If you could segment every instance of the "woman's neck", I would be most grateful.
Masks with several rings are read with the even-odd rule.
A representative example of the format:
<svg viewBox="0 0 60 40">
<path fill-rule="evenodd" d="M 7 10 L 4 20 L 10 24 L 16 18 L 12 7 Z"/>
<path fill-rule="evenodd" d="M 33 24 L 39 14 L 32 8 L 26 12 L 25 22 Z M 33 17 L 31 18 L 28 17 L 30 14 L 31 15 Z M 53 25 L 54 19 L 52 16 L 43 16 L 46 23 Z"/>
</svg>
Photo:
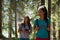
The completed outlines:
<svg viewBox="0 0 60 40">
<path fill-rule="evenodd" d="M 43 19 L 45 18 L 40 16 L 40 19 L 43 20 L 45 20 Z"/>
<path fill-rule="evenodd" d="M 28 23 L 25 23 L 25 25 L 28 25 Z"/>
</svg>

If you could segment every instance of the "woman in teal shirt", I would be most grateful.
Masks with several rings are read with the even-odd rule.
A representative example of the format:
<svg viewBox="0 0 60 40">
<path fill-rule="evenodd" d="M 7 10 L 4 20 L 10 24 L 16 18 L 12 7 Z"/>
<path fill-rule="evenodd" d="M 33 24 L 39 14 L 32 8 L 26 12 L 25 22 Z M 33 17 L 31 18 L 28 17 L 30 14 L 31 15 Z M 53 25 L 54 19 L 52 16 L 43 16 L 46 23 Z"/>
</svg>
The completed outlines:
<svg viewBox="0 0 60 40">
<path fill-rule="evenodd" d="M 50 24 L 50 19 L 48 19 L 47 14 L 47 10 L 45 6 L 43 5 L 44 6 L 40 6 L 38 9 L 38 13 L 40 14 L 38 14 L 40 18 L 35 20 L 34 21 L 34 28 L 36 32 L 37 30 L 36 34 L 36 36 L 35 40 L 49 40 L 49 38 L 47 37 L 49 37 L 48 33 Z"/>
</svg>

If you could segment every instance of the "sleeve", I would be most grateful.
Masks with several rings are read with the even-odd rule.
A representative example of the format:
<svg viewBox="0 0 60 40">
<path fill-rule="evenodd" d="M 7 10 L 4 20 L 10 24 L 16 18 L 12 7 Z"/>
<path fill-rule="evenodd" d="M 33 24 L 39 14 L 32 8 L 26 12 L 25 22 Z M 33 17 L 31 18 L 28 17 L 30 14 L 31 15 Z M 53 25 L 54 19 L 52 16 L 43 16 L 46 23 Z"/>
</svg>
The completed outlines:
<svg viewBox="0 0 60 40">
<path fill-rule="evenodd" d="M 30 23 L 30 30 L 32 30 L 32 27 Z"/>
<path fill-rule="evenodd" d="M 21 26 L 22 26 L 20 23 L 19 29 L 21 30 Z"/>
<path fill-rule="evenodd" d="M 19 27 L 21 31 L 22 30 L 25 28 L 23 28 L 23 24 L 22 23 Z"/>
</svg>

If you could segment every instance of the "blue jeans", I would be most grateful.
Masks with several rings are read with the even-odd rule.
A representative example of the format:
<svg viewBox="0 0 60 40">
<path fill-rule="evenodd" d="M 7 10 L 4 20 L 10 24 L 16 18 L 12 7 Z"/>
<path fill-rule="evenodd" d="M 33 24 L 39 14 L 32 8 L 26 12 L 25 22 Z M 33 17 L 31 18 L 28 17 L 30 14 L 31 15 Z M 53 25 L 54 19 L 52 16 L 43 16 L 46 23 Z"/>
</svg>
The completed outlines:
<svg viewBox="0 0 60 40">
<path fill-rule="evenodd" d="M 18 40 L 31 40 L 28 38 L 21 38 Z"/>
</svg>

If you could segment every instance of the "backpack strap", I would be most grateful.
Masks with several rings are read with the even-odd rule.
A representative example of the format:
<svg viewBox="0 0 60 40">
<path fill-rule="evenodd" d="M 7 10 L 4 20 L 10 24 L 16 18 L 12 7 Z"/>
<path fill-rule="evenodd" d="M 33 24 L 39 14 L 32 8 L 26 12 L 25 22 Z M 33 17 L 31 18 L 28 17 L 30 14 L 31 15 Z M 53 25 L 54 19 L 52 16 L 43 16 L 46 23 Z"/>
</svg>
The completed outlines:
<svg viewBox="0 0 60 40">
<path fill-rule="evenodd" d="M 37 26 L 39 27 L 38 19 L 36 20 L 37 22 Z"/>
</svg>

